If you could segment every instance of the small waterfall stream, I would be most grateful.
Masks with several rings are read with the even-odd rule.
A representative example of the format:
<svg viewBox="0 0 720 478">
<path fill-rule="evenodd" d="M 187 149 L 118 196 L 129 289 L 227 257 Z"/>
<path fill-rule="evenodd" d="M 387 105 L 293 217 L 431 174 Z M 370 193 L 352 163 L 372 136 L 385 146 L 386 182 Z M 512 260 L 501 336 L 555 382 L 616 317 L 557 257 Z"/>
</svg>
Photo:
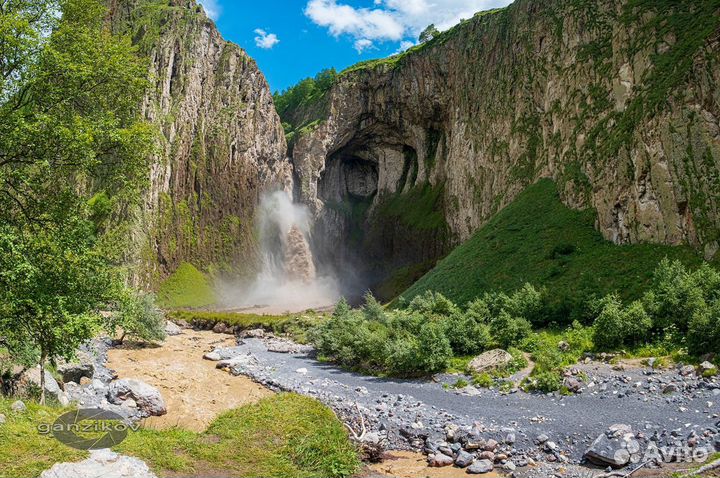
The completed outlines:
<svg viewBox="0 0 720 478">
<path fill-rule="evenodd" d="M 262 257 L 261 270 L 253 281 L 237 284 L 226 284 L 221 287 L 220 294 L 226 307 L 245 309 L 268 313 L 280 313 L 288 311 L 296 311 L 333 305 L 340 295 L 335 279 L 331 276 L 318 273 L 310 246 L 311 214 L 305 205 L 294 203 L 286 191 L 280 190 L 263 194 L 258 211 L 257 224 Z"/>
</svg>

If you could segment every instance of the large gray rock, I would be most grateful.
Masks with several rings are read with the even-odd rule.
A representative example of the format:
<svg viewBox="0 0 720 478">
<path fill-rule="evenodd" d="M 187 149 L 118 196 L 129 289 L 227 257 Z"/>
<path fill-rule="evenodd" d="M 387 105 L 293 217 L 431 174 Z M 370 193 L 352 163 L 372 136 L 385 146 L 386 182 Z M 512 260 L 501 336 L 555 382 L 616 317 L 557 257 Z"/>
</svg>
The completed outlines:
<svg viewBox="0 0 720 478">
<path fill-rule="evenodd" d="M 154 387 L 141 381 L 132 379 L 122 379 L 111 383 L 106 394 L 106 396 L 109 402 L 116 405 L 122 405 L 126 400 L 131 399 L 135 401 L 137 407 L 143 416 L 160 416 L 167 413 L 167 409 L 163 399 L 159 391 Z"/>
<path fill-rule="evenodd" d="M 428 455 L 428 465 L 432 467 L 443 467 L 452 465 L 454 461 L 452 457 L 447 455 L 440 452 L 436 452 L 438 453 Z"/>
<path fill-rule="evenodd" d="M 598 436 L 585 453 L 583 457 L 594 463 L 602 466 L 623 467 L 629 463 L 632 455 L 639 452 L 639 444 L 635 439 L 634 433 L 629 425 L 619 424 L 610 426 L 607 432 Z"/>
<path fill-rule="evenodd" d="M 473 463 L 474 459 L 474 455 L 466 451 L 461 449 L 458 453 L 455 459 L 455 465 L 461 468 L 464 468 L 468 466 Z"/>
<path fill-rule="evenodd" d="M 507 351 L 500 349 L 495 349 L 483 353 L 477 356 L 469 363 L 468 368 L 477 373 L 486 372 L 507 366 L 512 360 L 512 356 Z"/>
<path fill-rule="evenodd" d="M 481 459 L 476 461 L 466 469 L 467 473 L 472 474 L 482 474 L 490 472 L 493 470 L 493 463 L 489 460 L 485 459 Z"/>
<path fill-rule="evenodd" d="M 35 393 L 40 390 L 41 375 L 39 366 L 27 370 L 22 374 L 18 382 L 17 393 L 22 396 L 31 396 Z M 45 370 L 44 372 L 45 380 L 45 390 L 47 395 L 57 398 L 62 391 L 58 383 L 49 371 Z"/>
<path fill-rule="evenodd" d="M 95 371 L 95 367 L 92 359 L 86 352 L 79 352 L 75 360 L 71 362 L 61 363 L 58 367 L 58 372 L 62 377 L 63 383 L 73 382 L 79 384 L 82 378 L 85 377 L 92 379 Z"/>
<path fill-rule="evenodd" d="M 203 357 L 204 359 L 212 361 L 218 361 L 231 359 L 243 353 L 242 348 L 238 346 L 234 347 L 225 347 L 217 348 L 210 352 L 206 353 Z"/>
<path fill-rule="evenodd" d="M 95 478 L 99 477 L 118 478 L 156 478 L 155 474 L 151 472 L 147 464 L 136 458 L 120 455 L 107 449 L 91 451 L 89 459 L 74 463 L 57 463 L 41 474 L 41 478 Z"/>
</svg>

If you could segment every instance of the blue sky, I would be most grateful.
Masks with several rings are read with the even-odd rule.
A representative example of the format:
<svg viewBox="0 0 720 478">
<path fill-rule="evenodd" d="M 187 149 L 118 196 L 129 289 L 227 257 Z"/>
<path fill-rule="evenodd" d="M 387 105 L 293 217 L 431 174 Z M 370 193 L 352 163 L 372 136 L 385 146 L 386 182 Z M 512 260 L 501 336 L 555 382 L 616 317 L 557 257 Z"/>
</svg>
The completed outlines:
<svg viewBox="0 0 720 478">
<path fill-rule="evenodd" d="M 510 4 L 511 0 L 199 0 L 225 38 L 240 45 L 256 60 L 269 81 L 272 90 L 282 90 L 325 68 L 332 67 L 340 70 L 359 61 L 387 56 L 412 46 L 421 30 L 430 23 L 434 23 L 442 30 L 449 28 L 463 18 L 469 18 L 475 12 Z"/>
</svg>

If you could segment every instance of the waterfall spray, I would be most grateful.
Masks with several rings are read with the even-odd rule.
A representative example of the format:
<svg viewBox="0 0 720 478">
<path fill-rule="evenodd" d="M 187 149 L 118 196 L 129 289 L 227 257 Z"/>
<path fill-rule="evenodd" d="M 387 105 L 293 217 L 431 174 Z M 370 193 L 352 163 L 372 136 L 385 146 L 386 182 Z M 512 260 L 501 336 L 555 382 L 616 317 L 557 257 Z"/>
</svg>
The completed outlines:
<svg viewBox="0 0 720 478">
<path fill-rule="evenodd" d="M 278 313 L 330 306 L 338 299 L 339 294 L 336 282 L 333 277 L 318 274 L 309 243 L 311 224 L 311 216 L 306 206 L 294 203 L 286 191 L 276 191 L 263 194 L 258 210 L 257 222 L 262 258 L 261 270 L 254 280 L 245 284 L 226 285 L 221 288 L 220 294 L 226 306 L 243 309 L 253 309 L 260 312 Z"/>
</svg>

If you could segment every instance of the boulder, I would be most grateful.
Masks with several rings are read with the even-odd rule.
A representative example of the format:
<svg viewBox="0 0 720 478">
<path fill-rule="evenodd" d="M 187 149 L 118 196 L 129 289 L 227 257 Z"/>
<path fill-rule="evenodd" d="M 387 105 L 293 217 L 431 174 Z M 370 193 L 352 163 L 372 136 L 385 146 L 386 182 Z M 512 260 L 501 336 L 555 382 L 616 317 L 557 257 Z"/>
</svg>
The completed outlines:
<svg viewBox="0 0 720 478">
<path fill-rule="evenodd" d="M 4 414 L 0 413 L 0 425 L 2 425 L 6 423 L 6 416 Z"/>
<path fill-rule="evenodd" d="M 566 377 L 563 382 L 563 384 L 569 391 L 573 393 L 577 393 L 581 390 L 582 386 L 582 383 L 577 379 L 573 377 Z"/>
<path fill-rule="evenodd" d="M 443 467 L 453 465 L 454 461 L 452 457 L 439 452 L 437 453 L 428 455 L 428 462 L 429 466 L 434 467 Z"/>
<path fill-rule="evenodd" d="M 156 478 L 156 475 L 152 473 L 146 463 L 136 458 L 120 455 L 107 449 L 91 451 L 89 458 L 80 462 L 70 463 L 57 463 L 40 475 L 41 478 L 94 478 L 102 476 L 116 478 Z"/>
<path fill-rule="evenodd" d="M 493 463 L 486 459 L 482 459 L 476 461 L 466 469 L 467 473 L 474 474 L 482 474 L 491 472 L 493 469 Z"/>
<path fill-rule="evenodd" d="M 94 375 L 95 369 L 94 363 L 90 355 L 84 352 L 79 352 L 75 360 L 68 362 L 62 363 L 58 366 L 57 371 L 62 377 L 62 381 L 65 383 L 71 382 L 80 383 L 81 379 L 85 377 L 92 379 Z"/>
<path fill-rule="evenodd" d="M 212 361 L 217 361 L 228 360 L 238 356 L 242 354 L 242 349 L 238 346 L 234 347 L 223 347 L 214 349 L 212 352 L 206 353 L 203 357 L 204 359 Z"/>
<path fill-rule="evenodd" d="M 708 361 L 703 361 L 699 366 L 701 372 L 711 372 L 717 370 L 717 367 L 712 363 Z"/>
<path fill-rule="evenodd" d="M 168 320 L 166 323 L 165 328 L 165 332 L 167 336 L 175 336 L 180 335 L 183 333 L 181 328 L 176 324 L 173 322 Z"/>
<path fill-rule="evenodd" d="M 473 463 L 474 459 L 474 455 L 464 450 L 460 450 L 457 455 L 454 462 L 456 466 L 461 467 L 459 468 L 464 468 L 468 466 Z"/>
<path fill-rule="evenodd" d="M 680 375 L 684 376 L 688 376 L 694 374 L 695 370 L 693 366 L 691 365 L 688 365 L 681 367 L 679 371 Z"/>
<path fill-rule="evenodd" d="M 250 329 L 244 330 L 240 333 L 240 337 L 245 338 L 259 338 L 261 339 L 265 337 L 265 332 L 263 329 L 257 328 L 259 329 Z"/>
<path fill-rule="evenodd" d="M 19 395 L 27 397 L 33 396 L 37 392 L 40 390 L 41 375 L 39 366 L 24 371 L 19 380 L 18 379 L 17 391 Z M 58 383 L 49 371 L 45 370 L 44 372 L 45 380 L 45 391 L 47 395 L 56 398 L 61 393 L 61 389 Z"/>
<path fill-rule="evenodd" d="M 11 410 L 16 413 L 22 413 L 26 411 L 27 407 L 23 401 L 20 400 L 16 400 L 11 406 Z"/>
<path fill-rule="evenodd" d="M 141 412 L 143 416 L 160 416 L 167 413 L 166 405 L 159 391 L 154 387 L 141 381 L 132 379 L 122 379 L 111 383 L 108 389 L 106 396 L 109 402 L 118 405 L 122 405 L 127 399 L 133 399 L 136 403 L 137 407 Z"/>
<path fill-rule="evenodd" d="M 623 467 L 629 463 L 632 455 L 639 452 L 639 444 L 635 439 L 634 433 L 629 425 L 619 424 L 610 426 L 608 431 L 597 437 L 584 454 L 584 458 L 595 464 L 602 466 L 610 466 L 616 468 Z"/>
<path fill-rule="evenodd" d="M 494 349 L 481 354 L 472 359 L 472 360 L 467 367 L 476 373 L 481 373 L 486 372 L 507 366 L 512 360 L 512 356 L 507 351 L 500 349 Z"/>
<path fill-rule="evenodd" d="M 225 323 L 221 322 L 217 322 L 219 323 L 216 323 L 212 330 L 215 333 L 226 333 L 228 329 L 228 327 Z"/>
</svg>

